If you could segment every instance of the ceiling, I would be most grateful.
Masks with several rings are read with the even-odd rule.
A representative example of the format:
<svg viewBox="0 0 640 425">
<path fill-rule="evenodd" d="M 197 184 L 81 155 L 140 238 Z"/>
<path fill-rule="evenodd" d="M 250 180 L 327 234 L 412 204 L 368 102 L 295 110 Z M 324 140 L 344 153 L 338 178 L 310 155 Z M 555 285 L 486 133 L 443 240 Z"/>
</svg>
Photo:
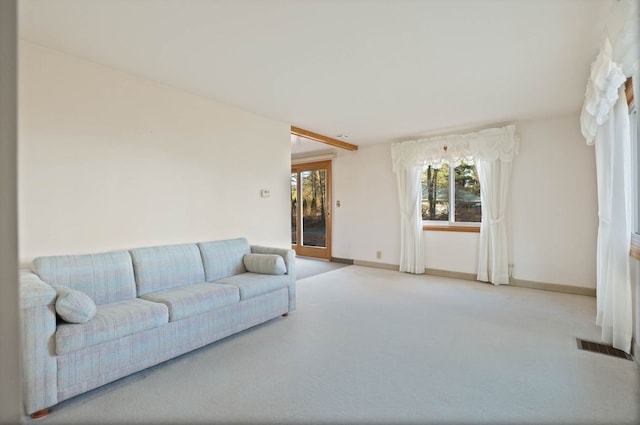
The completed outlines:
<svg viewBox="0 0 640 425">
<path fill-rule="evenodd" d="M 427 135 L 576 112 L 580 111 L 589 69 L 605 31 L 604 20 L 614 0 L 377 0 L 307 1 L 258 0 L 20 0 L 20 36 L 24 39 L 211 98 L 330 137 L 347 134 L 349 144 L 364 145 L 414 138 Z"/>
<path fill-rule="evenodd" d="M 310 153 L 314 153 L 320 150 L 335 151 L 336 149 L 328 145 L 303 137 L 291 134 L 291 152 L 292 156 L 305 156 Z"/>
</svg>

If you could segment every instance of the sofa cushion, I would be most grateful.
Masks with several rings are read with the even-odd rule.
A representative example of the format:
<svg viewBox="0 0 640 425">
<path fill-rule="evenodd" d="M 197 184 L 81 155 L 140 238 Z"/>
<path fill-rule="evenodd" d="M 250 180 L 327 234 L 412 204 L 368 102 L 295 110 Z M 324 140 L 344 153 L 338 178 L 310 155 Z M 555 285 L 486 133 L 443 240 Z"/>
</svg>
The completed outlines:
<svg viewBox="0 0 640 425">
<path fill-rule="evenodd" d="M 56 346 L 56 353 L 60 355 L 132 334 L 157 327 L 168 322 L 168 308 L 163 304 L 140 299 L 132 299 L 98 306 L 95 316 L 87 322 L 82 324 L 68 324 L 62 323 L 58 325 L 55 336 Z"/>
<path fill-rule="evenodd" d="M 89 296 L 82 292 L 62 286 L 55 286 L 56 293 L 55 310 L 59 317 L 65 321 L 71 323 L 85 323 L 91 319 L 95 314 L 97 310 L 95 303 Z"/>
<path fill-rule="evenodd" d="M 247 239 L 243 238 L 206 242 L 202 242 L 197 244 L 200 250 L 205 271 L 205 280 L 209 282 L 246 272 L 247 271 L 243 262 L 243 256 L 251 252 L 251 249 Z"/>
<path fill-rule="evenodd" d="M 252 254 L 246 254 L 243 258 L 243 262 L 247 270 L 248 271 L 254 273 L 278 275 L 286 274 L 286 267 L 283 259 L 280 255 L 272 254 Z"/>
<path fill-rule="evenodd" d="M 169 289 L 183 285 L 195 284 L 205 282 L 205 276 L 199 248 L 194 244 L 180 244 L 174 245 L 140 248 L 130 250 L 137 284 L 138 296 Z"/>
<path fill-rule="evenodd" d="M 288 286 L 290 282 L 289 276 L 285 275 L 272 275 L 258 274 L 248 272 L 218 280 L 216 283 L 236 286 L 240 291 L 240 299 L 243 300 L 251 298 L 283 288 Z"/>
<path fill-rule="evenodd" d="M 193 316 L 232 304 L 238 303 L 240 299 L 239 289 L 235 286 L 212 283 L 203 283 L 201 284 L 187 285 L 163 291 L 147 294 L 141 297 L 146 300 L 165 304 L 168 308 L 169 314 L 169 321 L 176 321 L 184 318 Z"/>
<path fill-rule="evenodd" d="M 136 298 L 136 290 L 134 272 L 130 255 L 125 251 L 108 253 L 84 255 L 54 256 L 40 257 L 33 260 L 33 270 L 42 280 L 50 285 L 60 285 L 84 292 L 98 305 Z"/>
</svg>

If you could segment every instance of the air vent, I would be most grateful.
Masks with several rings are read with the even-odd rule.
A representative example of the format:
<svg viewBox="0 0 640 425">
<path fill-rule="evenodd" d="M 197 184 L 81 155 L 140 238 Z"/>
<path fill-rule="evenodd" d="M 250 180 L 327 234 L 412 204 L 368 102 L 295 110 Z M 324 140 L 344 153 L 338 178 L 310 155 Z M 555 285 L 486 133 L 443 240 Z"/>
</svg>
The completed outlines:
<svg viewBox="0 0 640 425">
<path fill-rule="evenodd" d="M 624 359 L 628 360 L 632 360 L 631 356 L 621 350 L 614 348 L 611 346 L 600 343 L 589 341 L 584 340 L 576 338 L 578 349 L 607 355 Z"/>
</svg>

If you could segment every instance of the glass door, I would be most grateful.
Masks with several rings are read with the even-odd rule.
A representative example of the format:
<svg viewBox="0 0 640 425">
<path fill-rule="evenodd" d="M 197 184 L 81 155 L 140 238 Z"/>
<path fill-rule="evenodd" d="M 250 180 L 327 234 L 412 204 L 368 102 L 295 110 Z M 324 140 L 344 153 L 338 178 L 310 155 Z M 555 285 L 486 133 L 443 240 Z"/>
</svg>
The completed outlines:
<svg viewBox="0 0 640 425">
<path fill-rule="evenodd" d="M 327 259 L 331 260 L 331 202 L 330 198 L 331 188 L 331 161 L 326 161 L 302 164 L 292 166 L 291 177 L 291 238 L 292 248 L 296 251 L 297 255 Z"/>
</svg>

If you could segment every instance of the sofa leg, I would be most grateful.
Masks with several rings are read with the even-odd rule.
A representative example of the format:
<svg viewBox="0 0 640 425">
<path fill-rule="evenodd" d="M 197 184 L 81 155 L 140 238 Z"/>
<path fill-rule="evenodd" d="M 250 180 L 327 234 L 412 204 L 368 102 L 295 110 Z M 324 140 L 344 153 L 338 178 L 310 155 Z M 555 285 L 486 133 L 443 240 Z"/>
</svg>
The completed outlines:
<svg viewBox="0 0 640 425">
<path fill-rule="evenodd" d="M 287 313 L 282 314 L 282 317 L 288 317 L 289 315 L 288 311 Z"/>
<path fill-rule="evenodd" d="M 47 408 L 43 409 L 42 409 L 31 414 L 30 417 L 33 419 L 37 419 L 42 418 L 48 415 L 49 413 L 49 409 Z"/>
</svg>

